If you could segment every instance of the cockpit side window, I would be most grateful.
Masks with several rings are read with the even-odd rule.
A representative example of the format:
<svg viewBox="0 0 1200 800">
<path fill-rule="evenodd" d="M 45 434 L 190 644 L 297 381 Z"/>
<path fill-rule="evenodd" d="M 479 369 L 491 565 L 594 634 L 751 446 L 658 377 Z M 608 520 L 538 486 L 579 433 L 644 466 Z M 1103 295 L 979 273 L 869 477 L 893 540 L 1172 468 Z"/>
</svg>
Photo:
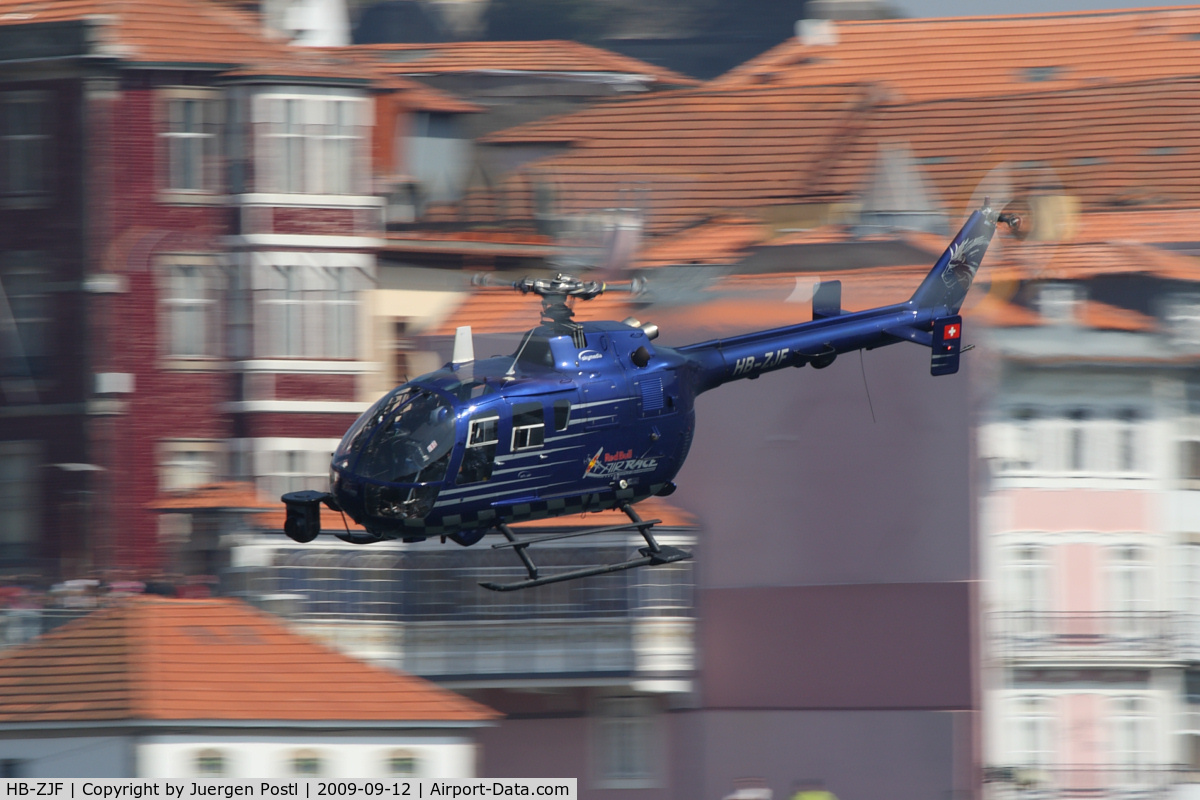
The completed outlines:
<svg viewBox="0 0 1200 800">
<path fill-rule="evenodd" d="M 493 412 L 475 417 L 469 421 L 467 444 L 456 483 L 460 485 L 486 481 L 490 479 L 494 463 L 495 452 L 498 440 L 499 416 Z"/>
<path fill-rule="evenodd" d="M 542 447 L 544 441 L 545 418 L 542 403 L 520 403 L 513 406 L 512 452 Z"/>
</svg>

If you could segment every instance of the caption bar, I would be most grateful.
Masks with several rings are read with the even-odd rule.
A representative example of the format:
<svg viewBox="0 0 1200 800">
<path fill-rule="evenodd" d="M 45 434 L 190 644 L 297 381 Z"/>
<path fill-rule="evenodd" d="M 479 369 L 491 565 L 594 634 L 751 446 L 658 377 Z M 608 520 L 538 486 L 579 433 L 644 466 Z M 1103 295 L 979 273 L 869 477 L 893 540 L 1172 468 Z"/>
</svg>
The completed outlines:
<svg viewBox="0 0 1200 800">
<path fill-rule="evenodd" d="M 352 798 L 402 798 L 412 800 L 456 800 L 460 798 L 503 798 L 507 797 L 558 798 L 562 800 L 577 800 L 577 778 L 565 779 L 385 780 L 381 781 L 263 780 L 154 780 L 132 779 L 85 780 L 81 779 L 60 780 L 0 779 L 0 800 L 33 800 L 37 798 L 53 798 L 57 800 L 124 800 L 214 798 L 229 800 L 236 798 L 302 798 L 309 800 Z"/>
</svg>

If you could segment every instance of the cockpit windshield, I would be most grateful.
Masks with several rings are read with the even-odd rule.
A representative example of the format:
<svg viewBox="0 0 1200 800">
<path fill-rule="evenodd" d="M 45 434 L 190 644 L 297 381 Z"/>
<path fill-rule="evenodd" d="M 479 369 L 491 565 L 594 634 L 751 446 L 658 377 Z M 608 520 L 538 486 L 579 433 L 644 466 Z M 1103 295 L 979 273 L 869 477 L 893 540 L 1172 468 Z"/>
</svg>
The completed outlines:
<svg viewBox="0 0 1200 800">
<path fill-rule="evenodd" d="M 369 437 L 370 432 L 396 408 L 410 399 L 414 390 L 407 387 L 396 389 L 384 396 L 358 418 L 343 437 L 334 455 L 334 460 L 337 461 L 358 453 Z"/>
<path fill-rule="evenodd" d="M 391 483 L 411 484 L 441 481 L 445 476 L 455 440 L 455 419 L 450 402 L 431 392 L 418 389 L 408 389 L 395 395 L 397 402 L 387 402 L 369 420 L 363 431 L 374 429 L 374 433 L 360 433 L 359 438 L 370 440 L 364 446 L 356 440 L 349 444 L 351 452 L 362 446 L 362 454 L 356 466 L 356 472 L 364 478 Z M 385 400 L 391 401 L 394 397 L 390 394 Z"/>
</svg>

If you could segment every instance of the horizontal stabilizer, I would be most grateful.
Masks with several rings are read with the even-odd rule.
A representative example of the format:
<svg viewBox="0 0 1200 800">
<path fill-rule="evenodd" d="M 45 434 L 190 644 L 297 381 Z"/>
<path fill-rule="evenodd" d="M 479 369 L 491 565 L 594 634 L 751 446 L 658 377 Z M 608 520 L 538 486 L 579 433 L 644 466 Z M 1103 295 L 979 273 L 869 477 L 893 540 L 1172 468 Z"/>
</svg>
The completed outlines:
<svg viewBox="0 0 1200 800">
<path fill-rule="evenodd" d="M 838 316 L 842 314 L 841 303 L 841 283 L 839 279 L 830 281 L 823 281 L 817 286 L 813 296 L 813 319 L 825 318 Z"/>
</svg>

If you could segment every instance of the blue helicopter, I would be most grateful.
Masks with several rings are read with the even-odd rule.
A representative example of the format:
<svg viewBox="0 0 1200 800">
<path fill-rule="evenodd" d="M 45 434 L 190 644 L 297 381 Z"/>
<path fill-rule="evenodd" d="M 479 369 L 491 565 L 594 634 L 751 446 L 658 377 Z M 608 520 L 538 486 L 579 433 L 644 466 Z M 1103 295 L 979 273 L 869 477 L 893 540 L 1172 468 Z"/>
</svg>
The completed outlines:
<svg viewBox="0 0 1200 800">
<path fill-rule="evenodd" d="M 930 347 L 932 376 L 958 372 L 963 324 L 958 312 L 999 222 L 1018 232 L 1021 218 L 991 209 L 987 201 L 970 217 L 908 301 L 858 312 L 842 311 L 840 282 L 822 282 L 814 294 L 811 322 L 673 348 L 653 345 L 658 329 L 636 322 L 574 322 L 568 299 L 588 300 L 615 286 L 563 276 L 511 282 L 512 289 L 542 297 L 542 323 L 526 333 L 512 356 L 474 360 L 468 329 L 460 329 L 451 361 L 440 369 L 407 382 L 381 398 L 350 427 L 332 458 L 330 492 L 304 491 L 284 494 L 286 535 L 299 542 L 311 542 L 320 532 L 320 504 L 350 516 L 367 531 L 337 535 L 357 545 L 393 539 L 415 542 L 439 535 L 466 547 L 495 530 L 507 540 L 492 546 L 513 549 L 529 575 L 524 581 L 482 584 L 485 588 L 506 591 L 691 558 L 688 552 L 656 542 L 651 529 L 659 520 L 642 520 L 632 506 L 649 497 L 670 495 L 694 437 L 696 396 L 723 384 L 790 367 L 827 368 L 839 354 L 907 341 Z M 531 545 L 563 538 L 623 530 L 640 532 L 646 542 L 637 559 L 543 576 L 527 551 Z M 510 523 L 618 508 L 630 518 L 627 524 L 521 539 L 511 530 Z"/>
</svg>

